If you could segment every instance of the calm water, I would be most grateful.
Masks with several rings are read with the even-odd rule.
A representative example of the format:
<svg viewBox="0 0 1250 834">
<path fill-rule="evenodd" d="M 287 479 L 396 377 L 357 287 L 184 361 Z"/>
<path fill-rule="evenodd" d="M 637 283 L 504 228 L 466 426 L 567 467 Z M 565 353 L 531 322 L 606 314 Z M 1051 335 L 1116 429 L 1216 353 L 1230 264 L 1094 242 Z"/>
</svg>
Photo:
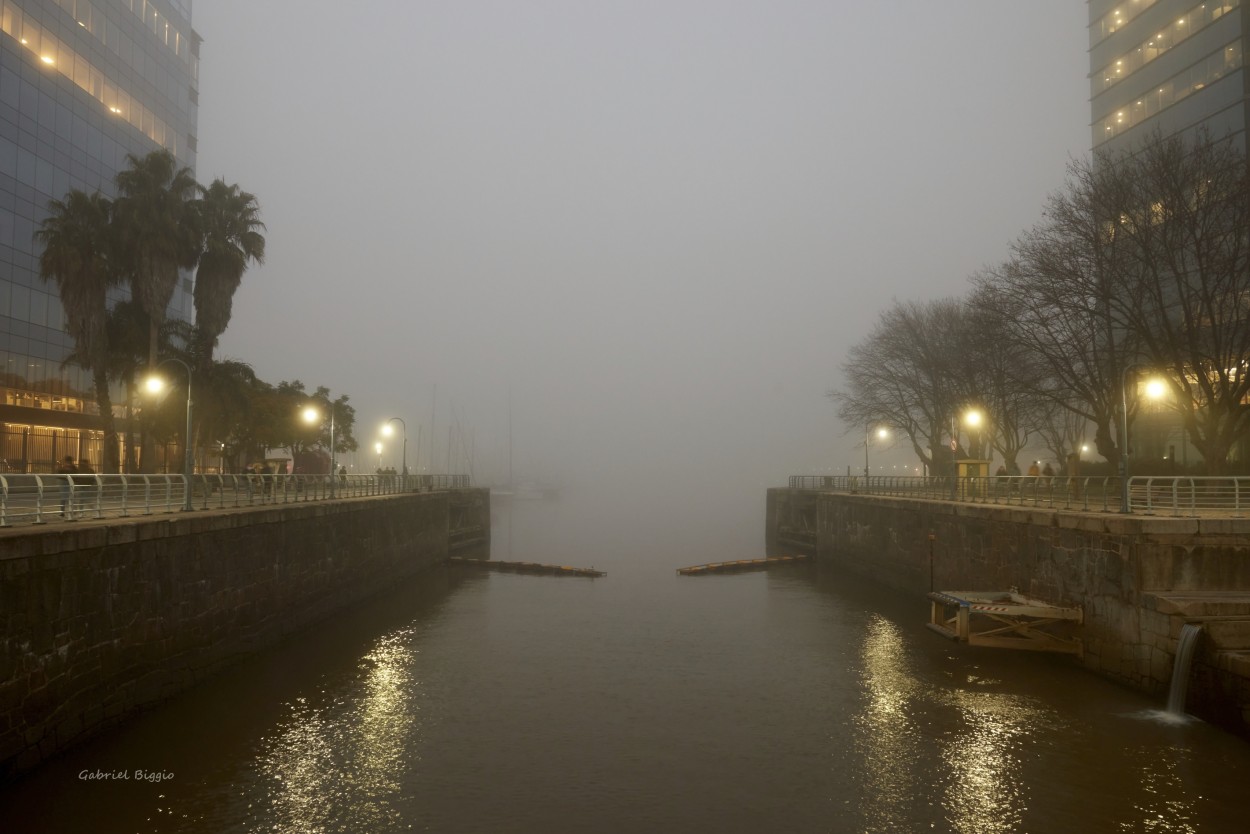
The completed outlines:
<svg viewBox="0 0 1250 834">
<path fill-rule="evenodd" d="M 926 604 L 806 567 L 722 577 L 677 577 L 675 567 L 762 554 L 763 492 L 757 512 L 714 524 L 715 507 L 692 507 L 680 516 L 628 493 L 497 508 L 494 557 L 600 567 L 610 574 L 597 581 L 442 570 L 317 627 L 0 791 L 0 831 L 432 832 L 1245 832 L 1250 811 L 1250 746 L 1198 722 L 1167 724 L 1154 711 L 1161 705 L 1081 672 L 1064 659 L 955 646 L 925 630 Z M 83 779 L 95 773 L 124 773 L 127 778 Z M 162 781 L 140 781 L 140 769 Z"/>
</svg>

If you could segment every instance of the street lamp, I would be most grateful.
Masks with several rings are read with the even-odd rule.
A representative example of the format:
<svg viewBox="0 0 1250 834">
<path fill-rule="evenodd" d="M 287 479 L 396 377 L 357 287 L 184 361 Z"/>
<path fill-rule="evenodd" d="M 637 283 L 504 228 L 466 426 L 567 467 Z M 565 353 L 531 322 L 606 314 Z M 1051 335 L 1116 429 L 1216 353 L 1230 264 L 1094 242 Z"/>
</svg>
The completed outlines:
<svg viewBox="0 0 1250 834">
<path fill-rule="evenodd" d="M 157 363 L 156 368 L 167 363 L 172 362 L 182 366 L 187 377 L 186 424 L 184 439 L 184 470 L 185 482 L 184 511 L 192 511 L 192 502 L 191 479 L 193 474 L 192 429 L 193 400 L 192 395 L 192 370 L 188 364 L 182 360 L 175 357 L 169 357 Z M 166 382 L 154 373 L 145 382 L 146 389 L 153 394 L 159 393 L 166 387 Z"/>
<path fill-rule="evenodd" d="M 333 402 L 328 404 L 330 437 L 330 464 L 329 493 L 330 499 L 334 498 L 336 476 L 334 438 L 335 431 Z M 308 423 L 312 424 L 321 422 L 323 418 L 319 409 L 315 406 L 310 404 L 303 410 L 303 419 Z"/>
<path fill-rule="evenodd" d="M 959 428 L 961 424 L 971 430 L 976 430 L 980 428 L 984 420 L 984 416 L 981 411 L 975 408 L 970 408 L 960 417 L 952 414 L 951 448 L 952 456 L 952 462 L 954 462 L 954 454 L 957 450 L 959 439 Z"/>
<path fill-rule="evenodd" d="M 1143 366 L 1131 365 L 1124 368 L 1121 375 L 1122 413 L 1122 447 L 1119 459 L 1119 471 L 1121 482 L 1121 513 L 1126 514 L 1131 513 L 1129 486 L 1129 425 L 1127 409 L 1128 405 L 1127 394 L 1129 374 Z M 1164 381 L 1156 377 L 1147 381 L 1145 391 L 1146 397 L 1153 400 L 1162 399 L 1168 387 Z"/>
<path fill-rule="evenodd" d="M 392 417 L 386 422 L 382 428 L 383 434 L 388 437 L 393 435 L 393 428 L 392 423 L 397 422 L 401 425 L 403 442 L 402 453 L 402 465 L 401 474 L 405 480 L 404 483 L 406 488 L 406 478 L 408 474 L 406 463 L 406 425 L 402 419 L 398 417 Z"/>
<path fill-rule="evenodd" d="M 869 476 L 869 451 L 871 427 L 869 423 L 865 425 L 865 442 L 864 446 L 865 452 L 865 457 L 864 476 L 866 480 Z M 876 435 L 879 440 L 886 440 L 889 436 L 889 430 L 885 427 L 878 427 Z"/>
<path fill-rule="evenodd" d="M 375 443 L 375 451 L 378 457 L 378 471 L 380 472 L 382 468 L 382 458 L 383 446 L 382 442 L 379 441 Z"/>
</svg>

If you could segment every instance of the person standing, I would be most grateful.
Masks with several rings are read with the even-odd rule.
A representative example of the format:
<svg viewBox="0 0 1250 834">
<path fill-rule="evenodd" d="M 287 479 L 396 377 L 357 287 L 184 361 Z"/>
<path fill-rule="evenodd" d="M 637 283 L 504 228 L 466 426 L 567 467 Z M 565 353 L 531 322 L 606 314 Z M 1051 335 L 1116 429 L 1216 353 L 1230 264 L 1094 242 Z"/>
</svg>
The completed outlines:
<svg viewBox="0 0 1250 834">
<path fill-rule="evenodd" d="M 72 455 L 65 455 L 55 472 L 62 477 L 60 481 L 61 515 L 64 518 L 69 518 L 72 489 L 72 476 L 77 472 Z"/>
<path fill-rule="evenodd" d="M 1072 452 L 1067 455 L 1067 463 L 1066 472 L 1068 479 L 1069 493 L 1076 500 L 1080 500 L 1082 496 L 1079 468 L 1080 470 L 1080 455 L 1076 452 Z"/>
</svg>

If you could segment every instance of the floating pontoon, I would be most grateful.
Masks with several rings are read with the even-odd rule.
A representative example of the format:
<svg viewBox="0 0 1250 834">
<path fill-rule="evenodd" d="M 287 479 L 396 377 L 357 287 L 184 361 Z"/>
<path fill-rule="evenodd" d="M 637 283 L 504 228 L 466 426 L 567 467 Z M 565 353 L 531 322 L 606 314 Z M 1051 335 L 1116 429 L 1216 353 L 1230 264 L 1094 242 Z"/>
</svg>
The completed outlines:
<svg viewBox="0 0 1250 834">
<path fill-rule="evenodd" d="M 975 645 L 1038 651 L 1050 651 L 1082 655 L 1083 647 L 1079 638 L 1072 636 L 1073 626 L 1083 624 L 1083 613 L 1080 607 L 1061 607 L 1044 601 L 1023 596 L 1013 589 L 1008 591 L 936 591 L 928 594 L 931 604 L 931 617 L 927 627 L 947 638 Z"/>
<path fill-rule="evenodd" d="M 605 576 L 606 572 L 587 568 L 527 562 L 510 562 L 450 557 L 447 562 L 457 565 L 467 565 L 496 571 L 587 577 L 600 577 Z"/>
<path fill-rule="evenodd" d="M 760 559 L 717 562 L 677 569 L 678 575 L 696 575 L 710 573 L 767 568 L 779 565 L 805 562 L 811 559 L 810 555 L 804 554 L 777 556 Z"/>
</svg>

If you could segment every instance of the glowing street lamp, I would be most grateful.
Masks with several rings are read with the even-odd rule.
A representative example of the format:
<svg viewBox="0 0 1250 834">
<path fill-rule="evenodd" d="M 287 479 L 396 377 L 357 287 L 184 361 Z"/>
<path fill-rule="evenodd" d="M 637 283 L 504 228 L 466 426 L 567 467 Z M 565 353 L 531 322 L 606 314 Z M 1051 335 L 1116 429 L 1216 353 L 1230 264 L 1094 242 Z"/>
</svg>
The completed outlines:
<svg viewBox="0 0 1250 834">
<path fill-rule="evenodd" d="M 1124 447 L 1120 450 L 1119 471 L 1121 482 L 1121 513 L 1127 514 L 1131 512 L 1129 489 L 1130 468 L 1129 463 L 1129 441 L 1128 402 L 1127 391 L 1129 384 L 1129 374 L 1143 366 L 1131 365 L 1125 367 L 1121 375 L 1122 413 L 1121 440 Z M 1144 392 L 1147 398 L 1153 400 L 1163 399 L 1167 391 L 1167 383 L 1156 376 L 1148 380 L 1144 386 Z"/>
<path fill-rule="evenodd" d="M 334 498 L 336 475 L 335 460 L 335 428 L 333 403 L 328 406 L 329 416 L 330 446 L 330 466 L 329 491 L 330 499 Z M 321 412 L 316 406 L 309 404 L 303 411 L 303 420 L 310 424 L 322 423 L 323 419 Z"/>
<path fill-rule="evenodd" d="M 382 433 L 389 437 L 393 435 L 393 428 L 392 423 L 397 422 L 401 425 L 403 442 L 402 453 L 402 464 L 401 475 L 406 479 L 408 472 L 406 464 L 406 425 L 402 419 L 398 417 L 392 417 L 386 422 L 382 428 Z"/>
<path fill-rule="evenodd" d="M 192 370 L 187 363 L 175 357 L 169 357 L 157 363 L 156 368 L 167 363 L 172 362 L 182 366 L 186 374 L 187 380 L 186 423 L 184 438 L 184 472 L 185 480 L 184 511 L 192 511 L 192 498 L 191 479 L 193 474 L 192 431 L 193 398 L 192 393 Z M 154 373 L 145 380 L 145 388 L 149 393 L 158 394 L 167 387 L 167 382 L 161 377 Z"/>
<path fill-rule="evenodd" d="M 952 456 L 952 464 L 958 446 L 959 426 L 962 425 L 973 431 L 979 430 L 985 420 L 982 412 L 974 407 L 964 412 L 960 418 L 952 414 L 951 448 Z"/>
<path fill-rule="evenodd" d="M 865 430 L 865 441 L 864 445 L 865 453 L 865 457 L 864 476 L 866 480 L 869 476 L 869 453 L 871 426 L 866 423 Z M 878 439 L 883 441 L 888 438 L 890 434 L 889 429 L 883 426 L 877 429 L 876 435 Z"/>
<path fill-rule="evenodd" d="M 380 471 L 382 467 L 382 459 L 383 445 L 381 441 L 376 442 L 374 447 L 376 453 L 378 457 L 378 470 Z"/>
</svg>

